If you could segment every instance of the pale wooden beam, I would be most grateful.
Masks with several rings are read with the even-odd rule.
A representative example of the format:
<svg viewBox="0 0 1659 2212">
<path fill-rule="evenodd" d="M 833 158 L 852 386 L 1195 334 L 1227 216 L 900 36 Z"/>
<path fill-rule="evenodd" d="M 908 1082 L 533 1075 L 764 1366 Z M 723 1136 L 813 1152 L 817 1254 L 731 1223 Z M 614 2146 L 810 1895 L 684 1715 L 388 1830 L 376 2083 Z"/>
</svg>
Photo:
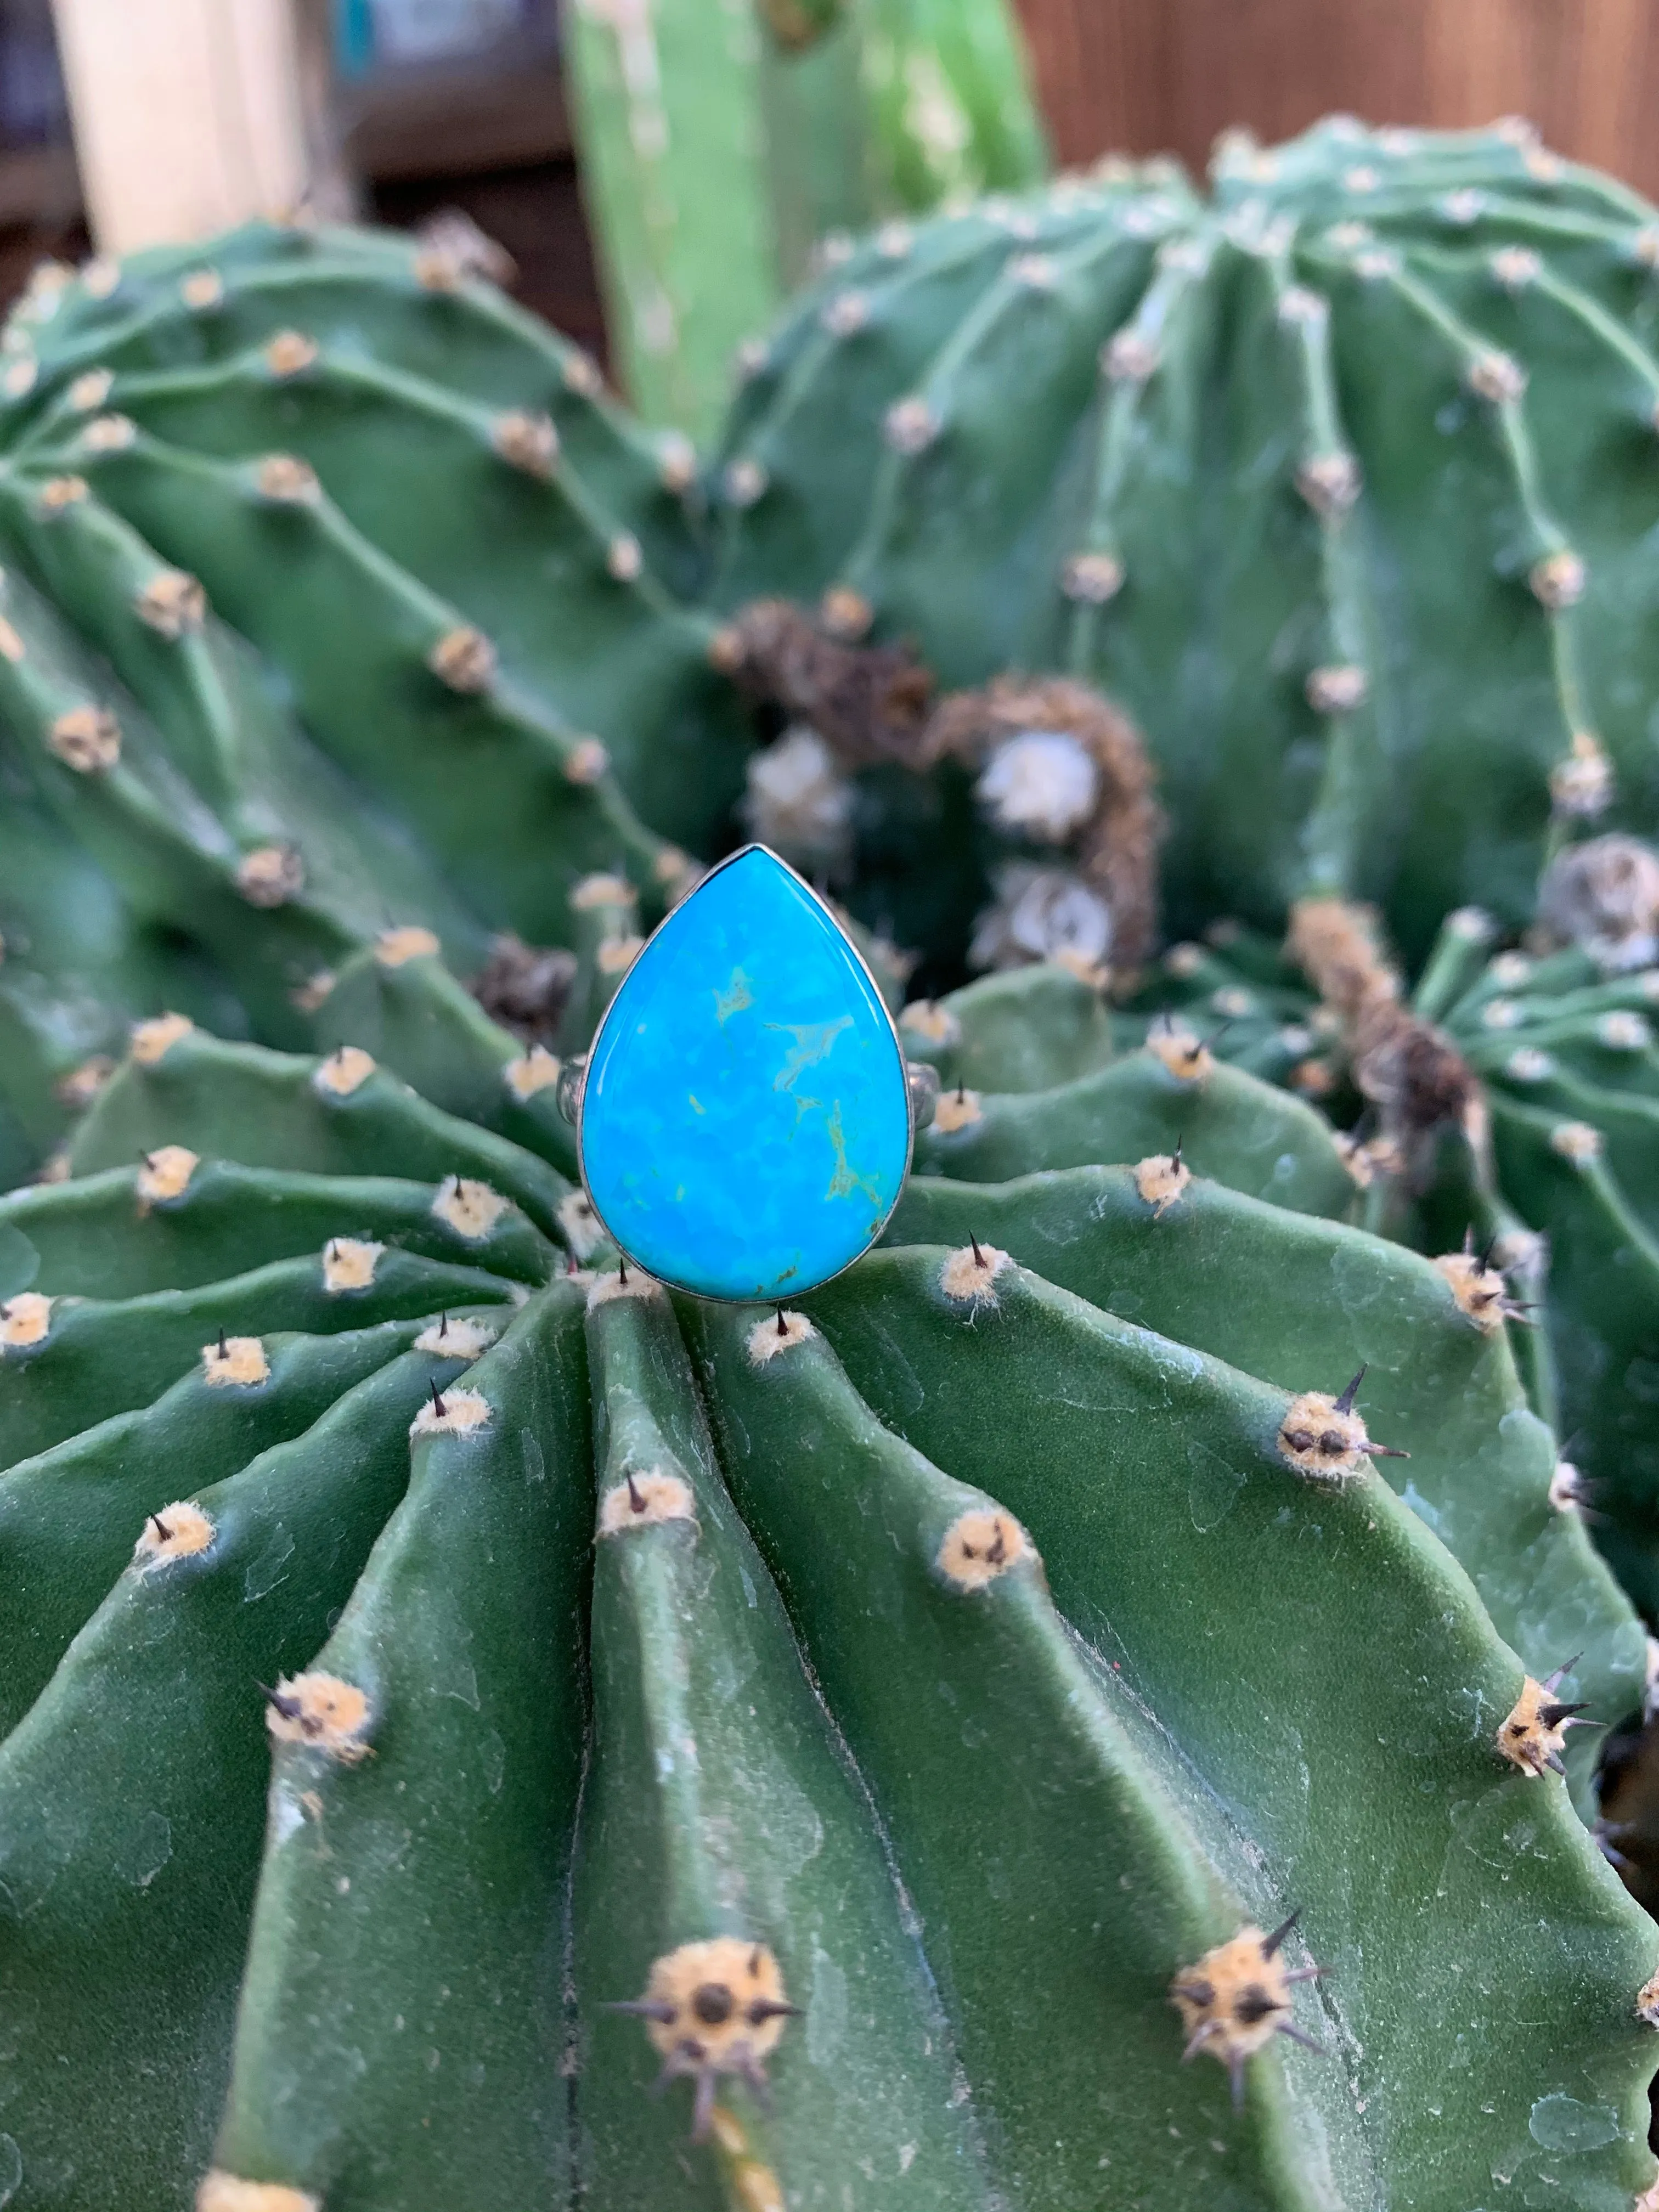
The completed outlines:
<svg viewBox="0 0 1659 2212">
<path fill-rule="evenodd" d="M 326 215 L 342 212 L 343 184 L 329 140 L 325 66 L 326 9 L 306 0 L 52 0 L 88 219 L 100 252 L 116 255 L 148 244 L 201 237 L 253 216 L 278 216 L 307 202 Z"/>
</svg>

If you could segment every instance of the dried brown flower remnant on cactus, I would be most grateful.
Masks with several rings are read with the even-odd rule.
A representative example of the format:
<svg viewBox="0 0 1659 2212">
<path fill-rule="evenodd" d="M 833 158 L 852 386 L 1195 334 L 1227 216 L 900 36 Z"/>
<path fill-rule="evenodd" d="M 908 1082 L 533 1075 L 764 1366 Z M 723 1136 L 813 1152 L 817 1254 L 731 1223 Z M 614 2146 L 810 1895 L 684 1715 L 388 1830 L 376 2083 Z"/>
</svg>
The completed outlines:
<svg viewBox="0 0 1659 2212">
<path fill-rule="evenodd" d="M 527 1043 L 547 1045 L 555 1036 L 577 972 L 577 958 L 567 950 L 529 945 L 514 933 L 506 931 L 491 940 L 489 960 L 471 985 L 473 995 L 493 1018 Z"/>
<path fill-rule="evenodd" d="M 906 645 L 854 646 L 825 634 L 810 617 L 785 599 L 757 600 L 741 611 L 727 630 L 722 656 L 742 690 L 814 728 L 845 767 L 858 767 L 888 759 L 912 767 L 924 764 L 923 735 L 933 696 L 933 678 Z"/>
<path fill-rule="evenodd" d="M 1110 917 L 1110 954 L 1114 968 L 1134 968 L 1151 953 L 1157 919 L 1157 855 L 1166 823 L 1154 797 L 1155 773 L 1139 734 L 1126 716 L 1090 687 L 1066 678 L 1030 678 L 999 677 L 986 690 L 951 695 L 942 701 L 927 724 L 920 766 L 950 757 L 980 769 L 980 793 L 998 826 L 1009 834 L 1069 847 L 1082 880 L 1099 895 Z"/>
</svg>

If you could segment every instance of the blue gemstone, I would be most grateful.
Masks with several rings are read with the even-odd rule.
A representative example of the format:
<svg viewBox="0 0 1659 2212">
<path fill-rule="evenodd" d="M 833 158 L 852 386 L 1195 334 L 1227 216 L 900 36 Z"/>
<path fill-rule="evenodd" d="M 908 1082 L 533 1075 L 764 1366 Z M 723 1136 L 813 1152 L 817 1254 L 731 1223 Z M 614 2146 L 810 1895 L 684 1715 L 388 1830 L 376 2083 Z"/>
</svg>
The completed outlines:
<svg viewBox="0 0 1659 2212">
<path fill-rule="evenodd" d="M 590 1054 L 580 1122 L 583 1169 L 591 1201 L 615 1241 L 648 1273 L 674 1285 L 719 1298 L 763 1301 L 796 1296 L 834 1276 L 875 1241 L 898 1196 L 908 1168 L 910 1131 L 906 1069 L 890 1021 L 867 971 L 827 909 L 792 872 L 762 847 L 750 847 L 719 869 L 668 917 L 637 958 L 608 1009 Z"/>
</svg>

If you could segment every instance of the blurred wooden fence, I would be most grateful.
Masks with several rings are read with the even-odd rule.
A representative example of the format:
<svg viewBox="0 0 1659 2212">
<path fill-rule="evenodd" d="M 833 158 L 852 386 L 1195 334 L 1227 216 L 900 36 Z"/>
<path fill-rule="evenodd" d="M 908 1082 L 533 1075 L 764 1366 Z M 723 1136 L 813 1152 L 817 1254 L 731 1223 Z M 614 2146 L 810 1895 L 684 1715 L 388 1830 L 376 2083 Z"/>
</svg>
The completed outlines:
<svg viewBox="0 0 1659 2212">
<path fill-rule="evenodd" d="M 1371 122 L 1462 128 L 1512 112 L 1531 117 L 1553 150 L 1608 168 L 1659 199 L 1659 0 L 1018 0 L 1060 159 L 1081 163 L 1109 149 L 1139 154 L 1171 150 L 1200 174 L 1212 139 L 1227 125 L 1244 125 L 1268 141 L 1291 135 L 1328 111 L 1347 110 Z"/>
</svg>

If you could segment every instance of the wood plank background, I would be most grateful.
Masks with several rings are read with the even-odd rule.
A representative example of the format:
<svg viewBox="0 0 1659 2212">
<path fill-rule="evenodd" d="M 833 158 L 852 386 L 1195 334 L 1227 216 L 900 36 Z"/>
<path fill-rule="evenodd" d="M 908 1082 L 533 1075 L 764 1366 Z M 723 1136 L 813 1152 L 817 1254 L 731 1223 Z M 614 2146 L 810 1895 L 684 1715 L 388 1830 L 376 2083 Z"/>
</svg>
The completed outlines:
<svg viewBox="0 0 1659 2212">
<path fill-rule="evenodd" d="M 1073 165 L 1110 149 L 1143 155 L 1171 151 L 1201 175 L 1213 137 L 1225 126 L 1242 124 L 1268 142 L 1291 135 L 1328 111 L 1349 111 L 1372 123 L 1467 128 L 1511 112 L 1531 117 L 1553 149 L 1611 170 L 1659 199 L 1659 0 L 1018 0 L 1058 158 Z"/>
</svg>

